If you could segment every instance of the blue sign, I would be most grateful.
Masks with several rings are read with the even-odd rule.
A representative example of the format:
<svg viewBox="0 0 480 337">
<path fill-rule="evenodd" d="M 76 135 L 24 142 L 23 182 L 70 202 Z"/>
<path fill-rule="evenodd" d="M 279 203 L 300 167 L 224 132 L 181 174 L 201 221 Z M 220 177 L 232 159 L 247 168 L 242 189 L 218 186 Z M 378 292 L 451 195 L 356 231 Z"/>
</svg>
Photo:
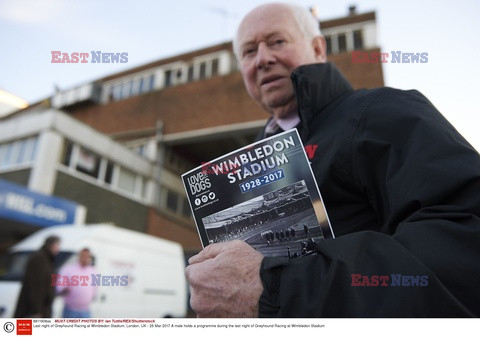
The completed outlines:
<svg viewBox="0 0 480 337">
<path fill-rule="evenodd" d="M 35 224 L 41 226 L 51 226 L 63 224 L 74 224 L 77 204 L 61 198 L 44 195 L 32 191 L 22 186 L 0 179 L 0 217 L 6 218 L 25 223 Z"/>
</svg>

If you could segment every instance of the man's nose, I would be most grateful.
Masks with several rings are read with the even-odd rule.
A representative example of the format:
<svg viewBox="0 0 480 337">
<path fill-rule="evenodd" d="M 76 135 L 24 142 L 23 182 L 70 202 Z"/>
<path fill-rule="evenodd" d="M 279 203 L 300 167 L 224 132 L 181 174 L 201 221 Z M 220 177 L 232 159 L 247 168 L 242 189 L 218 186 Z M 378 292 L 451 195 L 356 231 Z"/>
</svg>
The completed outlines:
<svg viewBox="0 0 480 337">
<path fill-rule="evenodd" d="M 271 49 L 264 43 L 260 43 L 257 48 L 256 59 L 256 66 L 259 70 L 260 69 L 264 68 L 274 63 L 275 62 L 275 58 Z"/>
</svg>

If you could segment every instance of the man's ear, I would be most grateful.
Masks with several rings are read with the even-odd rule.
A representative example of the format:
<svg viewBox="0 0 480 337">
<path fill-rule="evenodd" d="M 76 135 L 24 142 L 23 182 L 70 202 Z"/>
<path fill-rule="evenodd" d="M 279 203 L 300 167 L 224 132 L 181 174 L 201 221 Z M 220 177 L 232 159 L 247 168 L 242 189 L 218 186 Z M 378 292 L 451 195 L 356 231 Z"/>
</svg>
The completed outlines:
<svg viewBox="0 0 480 337">
<path fill-rule="evenodd" d="M 324 38 L 324 37 L 319 35 L 313 38 L 312 43 L 315 54 L 315 58 L 316 58 L 318 62 L 323 63 L 327 61 L 326 50 L 327 50 L 326 46 L 326 42 Z"/>
</svg>

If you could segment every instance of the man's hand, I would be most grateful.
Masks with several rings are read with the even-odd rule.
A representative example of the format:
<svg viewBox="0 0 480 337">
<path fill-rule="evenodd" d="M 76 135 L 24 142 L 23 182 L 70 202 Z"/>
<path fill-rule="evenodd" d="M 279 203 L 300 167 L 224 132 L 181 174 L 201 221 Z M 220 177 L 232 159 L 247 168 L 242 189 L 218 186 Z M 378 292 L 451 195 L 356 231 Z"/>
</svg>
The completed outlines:
<svg viewBox="0 0 480 337">
<path fill-rule="evenodd" d="M 259 273 L 263 255 L 244 242 L 237 240 L 223 243 L 211 244 L 198 254 L 190 258 L 188 266 L 185 271 L 187 280 L 190 284 L 191 294 L 190 305 L 199 318 L 210 317 L 258 317 L 258 302 L 263 289 Z"/>
</svg>

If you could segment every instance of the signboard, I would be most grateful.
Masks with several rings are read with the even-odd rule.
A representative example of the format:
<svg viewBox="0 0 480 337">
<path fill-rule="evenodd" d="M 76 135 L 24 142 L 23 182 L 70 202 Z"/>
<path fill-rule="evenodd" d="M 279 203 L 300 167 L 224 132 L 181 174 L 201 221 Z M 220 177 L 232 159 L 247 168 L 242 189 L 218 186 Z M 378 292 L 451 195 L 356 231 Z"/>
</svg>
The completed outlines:
<svg viewBox="0 0 480 337">
<path fill-rule="evenodd" d="M 0 179 L 0 217 L 6 218 L 21 222 L 42 226 L 53 226 L 63 224 L 71 224 L 75 223 L 75 217 L 78 204 L 72 202 L 61 198 L 44 195 L 32 191 L 24 187 L 2 179 Z"/>
</svg>

